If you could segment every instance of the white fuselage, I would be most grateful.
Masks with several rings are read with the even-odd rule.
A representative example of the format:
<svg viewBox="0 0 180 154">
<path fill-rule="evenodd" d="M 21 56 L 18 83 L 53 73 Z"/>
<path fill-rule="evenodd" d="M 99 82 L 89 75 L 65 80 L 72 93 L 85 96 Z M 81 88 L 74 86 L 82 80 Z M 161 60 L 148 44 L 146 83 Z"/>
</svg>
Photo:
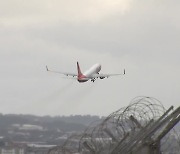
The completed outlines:
<svg viewBox="0 0 180 154">
<path fill-rule="evenodd" d="M 83 73 L 79 78 L 78 76 L 78 81 L 81 82 L 85 82 L 92 78 L 94 74 L 98 74 L 99 73 L 101 69 L 101 65 L 100 64 L 96 64 L 94 65 L 89 69 Z"/>
<path fill-rule="evenodd" d="M 88 77 L 92 77 L 94 73 L 95 74 L 98 74 L 99 73 L 101 69 L 101 65 L 100 64 L 96 64 L 94 65 L 88 70 L 83 73 L 84 76 Z"/>
</svg>

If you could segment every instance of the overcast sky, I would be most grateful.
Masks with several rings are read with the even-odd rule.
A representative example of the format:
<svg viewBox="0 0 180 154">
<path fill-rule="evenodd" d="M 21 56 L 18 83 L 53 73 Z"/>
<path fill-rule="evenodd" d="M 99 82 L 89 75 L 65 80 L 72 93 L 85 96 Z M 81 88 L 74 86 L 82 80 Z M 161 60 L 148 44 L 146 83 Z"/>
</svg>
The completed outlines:
<svg viewBox="0 0 180 154">
<path fill-rule="evenodd" d="M 162 102 L 167 109 L 171 105 L 177 107 L 180 103 L 180 0 L 174 0 L 173 1 L 167 0 L 106 0 L 33 0 L 29 1 L 19 0 L 0 0 L 0 106 L 0 113 L 15 113 L 43 115 L 66 115 L 79 114 L 108 115 L 112 112 L 122 107 L 127 106 L 132 99 L 137 96 L 149 96 L 154 97 Z M 76 61 L 79 61 L 82 70 L 84 71 L 96 63 L 100 63 L 102 67 L 101 73 L 121 73 L 125 67 L 127 73 L 125 76 L 108 78 L 110 79 L 99 80 L 94 83 L 89 82 L 81 84 L 74 80 L 63 79 L 61 75 L 46 72 L 45 67 L 47 64 L 51 69 L 68 72 L 76 72 Z"/>
</svg>

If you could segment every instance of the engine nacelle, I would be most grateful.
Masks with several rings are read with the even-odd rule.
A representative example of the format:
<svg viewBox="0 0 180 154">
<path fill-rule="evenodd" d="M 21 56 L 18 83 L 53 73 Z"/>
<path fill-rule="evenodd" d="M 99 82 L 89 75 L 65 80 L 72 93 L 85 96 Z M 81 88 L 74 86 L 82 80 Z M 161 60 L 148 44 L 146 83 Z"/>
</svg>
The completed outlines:
<svg viewBox="0 0 180 154">
<path fill-rule="evenodd" d="M 100 79 L 104 79 L 106 77 L 100 77 Z"/>
</svg>

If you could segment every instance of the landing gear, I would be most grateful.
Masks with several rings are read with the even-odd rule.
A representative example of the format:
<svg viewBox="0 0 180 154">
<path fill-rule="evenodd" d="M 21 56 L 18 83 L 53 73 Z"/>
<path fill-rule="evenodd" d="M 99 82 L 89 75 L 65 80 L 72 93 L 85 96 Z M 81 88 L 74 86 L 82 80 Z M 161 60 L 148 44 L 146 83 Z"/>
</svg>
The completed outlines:
<svg viewBox="0 0 180 154">
<path fill-rule="evenodd" d="M 93 82 L 95 81 L 95 78 L 90 80 Z"/>
</svg>

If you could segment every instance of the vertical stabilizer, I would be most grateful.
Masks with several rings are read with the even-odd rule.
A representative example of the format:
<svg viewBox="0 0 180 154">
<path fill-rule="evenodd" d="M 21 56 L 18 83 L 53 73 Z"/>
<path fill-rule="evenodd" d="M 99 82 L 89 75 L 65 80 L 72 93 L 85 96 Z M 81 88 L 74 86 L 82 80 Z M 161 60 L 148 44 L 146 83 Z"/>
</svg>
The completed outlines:
<svg viewBox="0 0 180 154">
<path fill-rule="evenodd" d="M 82 73 L 78 62 L 77 61 L 77 65 L 78 77 L 83 75 L 82 74 Z"/>
</svg>

